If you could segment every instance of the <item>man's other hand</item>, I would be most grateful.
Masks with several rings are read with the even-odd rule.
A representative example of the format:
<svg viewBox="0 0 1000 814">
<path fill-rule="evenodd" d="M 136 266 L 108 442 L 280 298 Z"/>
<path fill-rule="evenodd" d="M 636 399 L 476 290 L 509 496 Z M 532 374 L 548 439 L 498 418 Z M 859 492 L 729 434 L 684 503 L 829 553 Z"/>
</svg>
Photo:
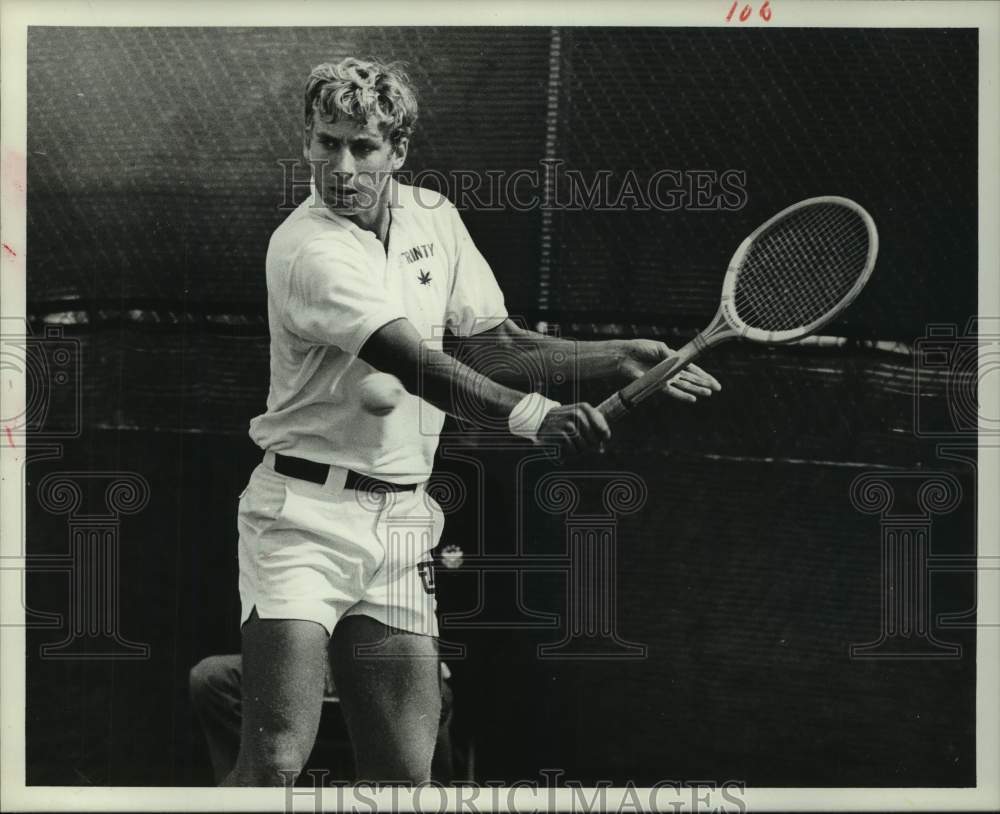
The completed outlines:
<svg viewBox="0 0 1000 814">
<path fill-rule="evenodd" d="M 538 440 L 542 443 L 553 443 L 558 445 L 562 454 L 580 453 L 590 448 L 598 447 L 611 438 L 611 430 L 604 416 L 594 407 L 587 403 L 577 403 L 553 408 L 548 412 L 537 434 Z"/>
<path fill-rule="evenodd" d="M 652 340 L 637 339 L 624 342 L 624 353 L 619 365 L 619 370 L 625 379 L 626 384 L 640 377 L 646 372 L 660 362 L 673 356 L 675 352 L 664 343 Z M 721 390 L 721 385 L 716 379 L 696 365 L 690 363 L 665 383 L 663 391 L 673 398 L 688 402 L 696 402 L 698 397 L 708 397 Z"/>
</svg>

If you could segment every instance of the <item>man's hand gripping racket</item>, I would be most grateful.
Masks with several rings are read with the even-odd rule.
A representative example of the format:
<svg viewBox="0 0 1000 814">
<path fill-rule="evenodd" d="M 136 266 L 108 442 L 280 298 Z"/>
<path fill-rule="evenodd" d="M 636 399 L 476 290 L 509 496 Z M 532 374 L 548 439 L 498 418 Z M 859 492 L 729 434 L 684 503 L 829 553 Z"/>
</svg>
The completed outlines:
<svg viewBox="0 0 1000 814">
<path fill-rule="evenodd" d="M 742 338 L 759 343 L 776 344 L 792 342 L 812 334 L 843 311 L 861 291 L 873 271 L 878 249 L 877 229 L 871 217 L 860 205 L 846 198 L 827 196 L 804 200 L 779 212 L 745 239 L 732 257 L 723 285 L 720 306 L 710 325 L 672 355 L 597 406 L 609 423 L 624 416 L 643 400 L 663 390 L 666 382 L 711 347 L 731 339 Z"/>
</svg>

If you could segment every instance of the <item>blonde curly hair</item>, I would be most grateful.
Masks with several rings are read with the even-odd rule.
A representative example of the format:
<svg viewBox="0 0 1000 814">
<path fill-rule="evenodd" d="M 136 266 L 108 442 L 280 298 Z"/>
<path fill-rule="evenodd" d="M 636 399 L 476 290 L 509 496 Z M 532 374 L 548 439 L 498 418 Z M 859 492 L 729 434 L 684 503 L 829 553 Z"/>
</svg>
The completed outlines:
<svg viewBox="0 0 1000 814">
<path fill-rule="evenodd" d="M 305 90 L 305 127 L 309 132 L 316 114 L 327 120 L 333 120 L 342 114 L 364 125 L 374 120 L 393 145 L 411 136 L 417 120 L 418 105 L 416 92 L 401 62 L 384 63 L 376 59 L 361 59 L 350 57 L 338 63 L 323 63 L 312 69 Z"/>
</svg>

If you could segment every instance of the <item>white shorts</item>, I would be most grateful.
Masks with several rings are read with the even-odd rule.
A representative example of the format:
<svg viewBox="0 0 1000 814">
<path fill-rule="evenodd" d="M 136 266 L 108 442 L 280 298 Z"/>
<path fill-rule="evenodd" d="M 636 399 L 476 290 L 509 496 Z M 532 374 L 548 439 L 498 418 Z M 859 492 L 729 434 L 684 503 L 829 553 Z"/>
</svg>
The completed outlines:
<svg viewBox="0 0 1000 814">
<path fill-rule="evenodd" d="M 239 542 L 238 551 L 242 626 L 255 607 L 260 618 L 300 619 L 318 622 L 331 634 L 338 620 L 349 615 L 366 615 L 391 627 L 431 636 L 438 636 L 431 550 L 437 545 L 445 522 L 440 507 L 421 484 L 416 490 L 381 494 L 342 488 L 348 471 L 332 467 L 323 486 L 274 472 L 271 453 L 256 467 L 240 499 L 238 517 Z"/>
</svg>

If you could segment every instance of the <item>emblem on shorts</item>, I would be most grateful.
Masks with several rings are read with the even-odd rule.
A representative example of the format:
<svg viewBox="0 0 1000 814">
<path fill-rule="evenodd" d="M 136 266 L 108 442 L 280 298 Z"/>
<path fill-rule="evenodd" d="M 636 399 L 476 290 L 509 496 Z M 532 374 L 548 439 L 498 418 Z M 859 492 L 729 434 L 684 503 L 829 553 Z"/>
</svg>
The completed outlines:
<svg viewBox="0 0 1000 814">
<path fill-rule="evenodd" d="M 420 576 L 424 591 L 430 595 L 434 595 L 436 591 L 435 587 L 434 572 L 434 563 L 430 561 L 418 563 L 417 569 Z"/>
<path fill-rule="evenodd" d="M 421 285 L 429 285 L 431 281 L 431 276 L 429 272 L 421 270 L 418 276 L 418 280 Z"/>
</svg>

